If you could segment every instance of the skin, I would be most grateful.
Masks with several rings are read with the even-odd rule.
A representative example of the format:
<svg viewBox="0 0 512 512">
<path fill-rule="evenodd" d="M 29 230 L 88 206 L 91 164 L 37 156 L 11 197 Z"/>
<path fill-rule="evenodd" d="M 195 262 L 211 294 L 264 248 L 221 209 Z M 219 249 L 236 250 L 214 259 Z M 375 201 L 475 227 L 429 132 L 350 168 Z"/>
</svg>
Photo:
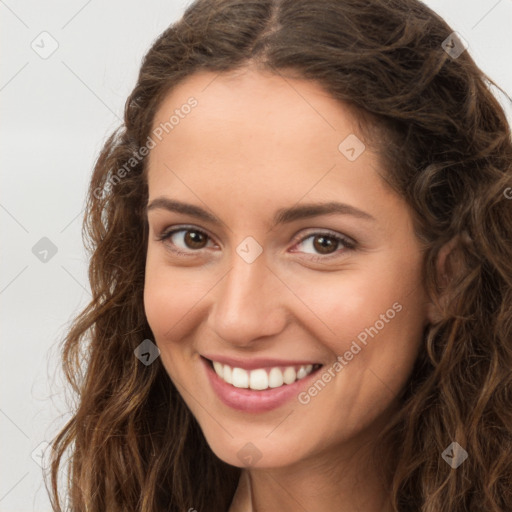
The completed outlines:
<svg viewBox="0 0 512 512">
<path fill-rule="evenodd" d="M 383 511 L 388 499 L 369 456 L 377 433 L 397 405 L 396 396 L 409 377 L 421 343 L 423 330 L 433 316 L 421 282 L 422 247 L 413 232 L 411 211 L 402 198 L 385 185 L 380 157 L 368 148 L 354 161 L 349 161 L 337 148 L 349 134 L 359 135 L 354 112 L 328 95 L 318 84 L 246 68 L 233 74 L 196 73 L 170 92 L 154 117 L 154 128 L 165 121 L 193 95 L 199 103 L 150 151 L 148 170 L 149 203 L 163 196 L 202 207 L 220 219 L 219 224 L 157 207 L 148 211 L 149 234 L 144 299 L 147 318 L 161 353 L 161 361 L 199 423 L 213 452 L 226 463 L 245 468 L 231 510 Z M 294 399 L 274 410 L 259 414 L 236 411 L 223 404 L 212 390 L 198 355 L 206 353 L 245 357 L 268 357 L 311 360 L 330 367 L 364 329 L 374 325 L 397 302 L 403 307 L 324 388 L 305 405 Z M 304 203 L 343 202 L 374 216 L 373 222 L 347 214 L 319 215 L 272 227 L 271 220 L 276 210 Z M 312 242 L 327 230 L 357 241 L 353 251 L 334 241 L 329 253 L 320 253 Z M 183 231 L 164 241 L 157 239 L 165 231 L 185 225 L 206 233 L 202 248 L 187 243 Z M 264 251 L 250 264 L 237 254 L 236 247 L 250 235 Z M 262 457 L 249 467 L 236 455 L 249 441 L 255 445 Z M 188 256 L 173 254 L 172 247 L 187 252 Z"/>
</svg>

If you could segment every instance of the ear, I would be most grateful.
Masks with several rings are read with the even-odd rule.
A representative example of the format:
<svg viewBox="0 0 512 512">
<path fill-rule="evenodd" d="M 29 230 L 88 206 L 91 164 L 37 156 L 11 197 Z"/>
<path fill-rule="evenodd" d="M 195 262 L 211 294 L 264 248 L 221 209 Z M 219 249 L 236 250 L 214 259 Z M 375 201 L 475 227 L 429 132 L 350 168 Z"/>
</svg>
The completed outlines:
<svg viewBox="0 0 512 512">
<path fill-rule="evenodd" d="M 460 242 L 460 237 L 457 235 L 443 245 L 439 252 L 436 267 L 436 271 L 438 276 L 438 280 L 441 286 L 442 291 L 438 302 L 443 310 L 448 300 L 448 286 L 450 282 L 460 268 L 454 261 L 453 254 Z M 427 318 L 430 323 L 438 323 L 442 318 L 442 312 L 437 304 L 429 302 L 427 306 Z"/>
</svg>

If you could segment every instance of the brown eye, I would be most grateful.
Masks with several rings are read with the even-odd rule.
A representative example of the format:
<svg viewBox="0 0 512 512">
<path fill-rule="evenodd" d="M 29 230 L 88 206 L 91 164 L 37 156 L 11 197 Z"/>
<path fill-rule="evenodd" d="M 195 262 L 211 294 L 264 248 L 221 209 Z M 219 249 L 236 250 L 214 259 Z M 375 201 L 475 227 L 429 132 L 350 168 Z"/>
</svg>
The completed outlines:
<svg viewBox="0 0 512 512">
<path fill-rule="evenodd" d="M 336 258 L 337 252 L 341 257 L 341 252 L 344 253 L 355 249 L 357 244 L 355 241 L 340 234 L 336 234 L 317 232 L 319 233 L 312 233 L 300 239 L 297 245 L 298 251 L 292 251 L 295 252 L 302 252 L 309 256 L 324 256 L 324 260 L 332 256 Z"/>
<path fill-rule="evenodd" d="M 336 250 L 339 242 L 333 237 L 322 235 L 316 235 L 313 240 L 313 246 L 316 251 L 321 254 L 330 254 Z"/>
<path fill-rule="evenodd" d="M 193 254 L 194 251 L 199 251 L 207 246 L 210 237 L 205 233 L 199 230 L 192 228 L 180 228 L 168 231 L 159 236 L 158 240 L 163 242 L 173 251 L 182 254 L 188 252 Z"/>
<path fill-rule="evenodd" d="M 206 243 L 207 239 L 206 235 L 198 231 L 190 230 L 186 230 L 186 233 L 184 237 L 184 242 L 188 248 L 194 249 L 198 249 L 203 248 Z"/>
</svg>

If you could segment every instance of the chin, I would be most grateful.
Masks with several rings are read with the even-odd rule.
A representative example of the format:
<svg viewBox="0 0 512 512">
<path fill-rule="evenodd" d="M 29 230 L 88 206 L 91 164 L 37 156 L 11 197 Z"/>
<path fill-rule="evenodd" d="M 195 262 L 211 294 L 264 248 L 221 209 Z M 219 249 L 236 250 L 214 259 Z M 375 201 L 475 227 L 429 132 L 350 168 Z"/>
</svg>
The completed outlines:
<svg viewBox="0 0 512 512">
<path fill-rule="evenodd" d="M 304 443 L 295 443 L 289 440 L 286 442 L 285 435 L 278 436 L 276 435 L 274 439 L 264 438 L 268 435 L 268 431 L 250 440 L 250 435 L 231 438 L 228 434 L 224 432 L 223 439 L 219 439 L 218 435 L 209 436 L 205 436 L 210 448 L 218 458 L 230 465 L 242 468 L 275 468 L 288 466 L 300 461 L 304 447 Z"/>
</svg>

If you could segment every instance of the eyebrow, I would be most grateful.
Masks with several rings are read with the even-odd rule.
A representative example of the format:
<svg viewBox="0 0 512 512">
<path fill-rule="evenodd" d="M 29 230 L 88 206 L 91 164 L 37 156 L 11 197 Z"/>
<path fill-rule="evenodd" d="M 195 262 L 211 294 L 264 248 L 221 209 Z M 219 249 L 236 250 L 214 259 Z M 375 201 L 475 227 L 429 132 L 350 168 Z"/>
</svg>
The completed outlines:
<svg viewBox="0 0 512 512">
<path fill-rule="evenodd" d="M 350 215 L 357 218 L 368 221 L 377 221 L 374 217 L 368 213 L 348 204 L 333 201 L 325 203 L 311 203 L 303 204 L 277 210 L 272 221 L 272 227 L 281 224 L 290 223 L 298 220 L 322 215 L 337 214 Z M 146 208 L 146 213 L 151 210 L 162 209 L 173 212 L 185 214 L 196 217 L 201 220 L 213 223 L 223 224 L 216 216 L 204 209 L 198 206 L 164 197 L 158 197 L 149 203 Z"/>
</svg>

